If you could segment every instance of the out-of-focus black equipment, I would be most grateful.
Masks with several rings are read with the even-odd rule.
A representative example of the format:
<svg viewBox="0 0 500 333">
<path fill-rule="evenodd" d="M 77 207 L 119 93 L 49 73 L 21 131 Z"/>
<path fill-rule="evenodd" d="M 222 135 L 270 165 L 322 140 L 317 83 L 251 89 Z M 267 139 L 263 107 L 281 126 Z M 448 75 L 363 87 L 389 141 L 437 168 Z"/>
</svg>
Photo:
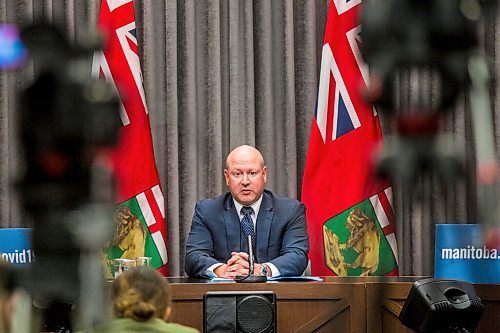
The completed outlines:
<svg viewBox="0 0 500 333">
<path fill-rule="evenodd" d="M 48 314 L 55 308 L 77 303 L 85 329 L 100 316 L 105 315 L 104 302 L 99 305 L 96 300 L 103 296 L 101 282 L 102 278 L 101 251 L 112 235 L 111 219 L 114 201 L 112 170 L 106 163 L 107 153 L 115 144 L 121 124 L 118 115 L 119 101 L 114 91 L 105 82 L 91 78 L 91 67 L 93 51 L 101 47 L 99 38 L 90 38 L 88 45 L 72 45 L 57 27 L 47 24 L 35 24 L 22 30 L 21 39 L 34 63 L 35 75 L 34 82 L 19 94 L 20 109 L 18 122 L 24 169 L 17 184 L 23 207 L 33 221 L 34 227 L 32 244 L 36 259 L 32 267 L 28 287 L 34 298 L 48 303 Z M 64 326 L 60 331 L 72 330 Z"/>
<path fill-rule="evenodd" d="M 435 172 L 444 185 L 450 184 L 464 174 L 464 157 L 455 147 L 453 138 L 442 132 L 443 118 L 449 113 L 458 97 L 468 92 L 477 158 L 479 180 L 477 189 L 479 221 L 491 221 L 498 224 L 498 209 L 491 220 L 491 210 L 498 207 L 496 168 L 498 164 L 496 156 L 489 88 L 491 81 L 486 57 L 479 47 L 479 25 L 496 13 L 496 0 L 466 0 L 457 1 L 441 0 L 390 0 L 384 1 L 368 0 L 363 2 L 363 9 L 361 17 L 362 36 L 361 53 L 369 68 L 369 81 L 367 89 L 363 92 L 366 100 L 376 105 L 379 112 L 389 120 L 393 136 L 386 136 L 383 153 L 379 156 L 378 167 L 380 173 L 393 179 L 406 191 L 413 188 L 414 181 L 426 172 Z M 415 283 L 399 318 L 407 326 L 421 333 L 473 332 L 481 318 L 483 307 L 472 286 L 464 282 L 428 279 Z M 409 193 L 403 193 L 403 199 L 412 204 L 406 197 Z M 402 92 L 412 94 L 406 97 Z"/>
<path fill-rule="evenodd" d="M 470 53 L 478 44 L 477 22 L 481 14 L 481 5 L 479 0 L 454 1 L 440 0 L 428 0 L 424 1 L 412 0 L 390 0 L 382 2 L 374 1 L 363 2 L 362 29 L 362 50 L 363 56 L 370 68 L 371 74 L 378 80 L 375 84 L 380 85 L 380 90 L 375 99 L 377 104 L 387 111 L 394 112 L 402 106 L 395 104 L 394 94 L 397 71 L 408 67 L 431 70 L 439 75 L 441 96 L 433 105 L 419 105 L 431 111 L 445 111 L 454 103 L 457 96 L 468 85 L 467 69 Z"/>
<path fill-rule="evenodd" d="M 395 135 L 384 141 L 384 150 L 378 161 L 379 171 L 400 181 L 404 188 L 412 188 L 412 182 L 425 171 L 435 172 L 444 183 L 449 183 L 464 175 L 464 154 L 456 150 L 452 136 L 442 133 L 443 118 L 450 110 L 460 94 L 469 92 L 479 177 L 478 192 L 479 215 L 492 212 L 484 208 L 496 206 L 496 184 L 492 184 L 492 165 L 498 165 L 495 150 L 489 87 L 491 83 L 487 59 L 479 47 L 479 25 L 496 13 L 496 1 L 482 0 L 449 1 L 445 0 L 399 0 L 377 1 L 369 0 L 363 2 L 363 11 L 361 16 L 362 38 L 361 52 L 370 69 L 370 82 L 364 94 L 367 100 L 375 104 L 380 112 L 388 117 Z M 412 98 L 401 94 L 402 86 L 413 93 Z M 418 77 L 420 82 L 411 81 Z"/>
<path fill-rule="evenodd" d="M 366 93 L 367 99 L 377 105 L 380 111 L 389 115 L 393 121 L 393 128 L 397 134 L 397 140 L 389 140 L 379 165 L 382 173 L 401 177 L 405 182 L 413 179 L 421 170 L 434 169 L 445 179 L 449 180 L 461 174 L 462 162 L 445 136 L 439 134 L 443 114 L 449 110 L 456 100 L 457 96 L 473 83 L 489 81 L 487 77 L 481 77 L 476 80 L 471 76 L 470 66 L 484 66 L 484 59 L 478 53 L 478 21 L 492 10 L 495 1 L 468 0 L 460 1 L 436 0 L 389 0 L 387 1 L 367 1 L 363 3 L 363 10 L 361 18 L 362 30 L 362 39 L 361 52 L 370 69 L 370 83 Z M 415 73 L 425 74 L 434 81 L 439 82 L 436 87 L 422 86 L 415 99 L 398 98 L 398 89 Z M 485 110 L 474 110 L 480 117 L 491 118 L 490 105 L 486 100 L 481 106 Z"/>
<path fill-rule="evenodd" d="M 13 265 L 6 263 L 0 261 L 0 293 L 4 292 L 9 294 L 10 293 L 14 290 L 15 286 L 16 274 L 17 272 Z"/>
<path fill-rule="evenodd" d="M 44 212 L 62 209 L 65 211 L 89 202 L 97 193 L 92 192 L 92 175 L 96 154 L 99 150 L 113 147 L 116 142 L 120 124 L 118 116 L 118 100 L 112 89 L 103 81 L 91 78 L 91 59 L 94 49 L 79 48 L 70 44 L 58 29 L 49 25 L 34 25 L 22 31 L 21 37 L 34 61 L 37 75 L 32 85 L 22 92 L 20 96 L 21 111 L 19 120 L 21 140 L 25 164 L 25 171 L 21 184 L 24 206 L 31 212 Z"/>
<path fill-rule="evenodd" d="M 465 282 L 454 280 L 441 280 L 430 278 L 415 282 L 410 292 L 399 316 L 402 323 L 406 326 L 419 333 L 474 333 L 484 311 L 484 306 L 476 293 L 472 284 Z"/>
</svg>

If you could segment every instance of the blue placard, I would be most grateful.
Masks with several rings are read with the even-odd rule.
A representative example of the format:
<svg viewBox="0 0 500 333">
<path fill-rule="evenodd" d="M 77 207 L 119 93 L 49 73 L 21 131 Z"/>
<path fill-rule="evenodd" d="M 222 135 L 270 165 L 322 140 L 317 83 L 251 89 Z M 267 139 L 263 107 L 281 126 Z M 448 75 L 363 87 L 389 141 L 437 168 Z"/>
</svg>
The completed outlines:
<svg viewBox="0 0 500 333">
<path fill-rule="evenodd" d="M 3 259 L 16 265 L 27 265 L 34 261 L 34 255 L 31 246 L 31 237 L 32 229 L 28 228 L 2 228 L 0 231 L 0 255 Z"/>
<path fill-rule="evenodd" d="M 472 283 L 500 283 L 500 251 L 488 248 L 485 244 L 483 226 L 476 224 L 437 224 L 436 229 L 435 268 L 434 274 L 435 278 L 445 278 L 456 279 Z"/>
</svg>

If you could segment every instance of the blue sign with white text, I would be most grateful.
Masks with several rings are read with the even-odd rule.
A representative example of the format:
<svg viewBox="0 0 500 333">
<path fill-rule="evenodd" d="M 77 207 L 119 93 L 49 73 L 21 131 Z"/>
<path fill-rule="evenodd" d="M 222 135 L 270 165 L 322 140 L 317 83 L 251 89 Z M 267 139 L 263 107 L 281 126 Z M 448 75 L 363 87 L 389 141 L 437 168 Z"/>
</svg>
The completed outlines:
<svg viewBox="0 0 500 333">
<path fill-rule="evenodd" d="M 455 279 L 473 283 L 500 283 L 500 251 L 494 248 L 489 248 L 485 245 L 484 238 L 484 229 L 482 225 L 474 224 L 437 224 L 436 228 L 435 265 L 434 278 L 442 278 Z"/>
<path fill-rule="evenodd" d="M 28 228 L 0 228 L 0 256 L 5 260 L 15 265 L 24 265 L 29 264 L 34 261 L 34 255 L 31 248 L 31 237 L 32 229 Z"/>
</svg>

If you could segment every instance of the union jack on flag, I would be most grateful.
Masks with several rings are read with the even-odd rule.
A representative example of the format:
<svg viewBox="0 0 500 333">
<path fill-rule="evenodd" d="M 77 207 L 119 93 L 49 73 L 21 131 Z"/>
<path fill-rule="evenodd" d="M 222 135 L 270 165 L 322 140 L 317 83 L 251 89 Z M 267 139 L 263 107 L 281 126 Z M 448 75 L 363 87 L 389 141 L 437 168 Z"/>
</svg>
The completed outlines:
<svg viewBox="0 0 500 333">
<path fill-rule="evenodd" d="M 392 191 L 388 181 L 377 177 L 372 156 L 375 149 L 382 145 L 382 133 L 377 113 L 374 107 L 364 101 L 359 92 L 368 82 L 368 70 L 361 57 L 360 50 L 360 27 L 358 20 L 361 9 L 361 0 L 331 0 L 324 40 L 317 103 L 311 133 L 303 181 L 302 200 L 307 207 L 306 211 L 311 248 L 310 255 L 312 274 L 317 275 L 397 275 L 397 251 L 392 204 Z M 367 243 L 372 245 L 363 247 Z"/>
<path fill-rule="evenodd" d="M 113 166 L 117 183 L 117 193 L 116 231 L 107 251 L 108 259 L 120 258 L 135 259 L 139 257 L 152 257 L 151 266 L 157 268 L 162 274 L 167 275 L 167 258 L 165 214 L 164 199 L 155 162 L 151 132 L 143 84 L 143 78 L 139 60 L 135 21 L 134 4 L 133 0 L 102 0 L 98 22 L 99 28 L 107 40 L 104 49 L 94 54 L 93 75 L 104 79 L 115 87 L 121 100 L 120 116 L 123 126 L 120 132 L 118 145 L 113 155 Z"/>
</svg>

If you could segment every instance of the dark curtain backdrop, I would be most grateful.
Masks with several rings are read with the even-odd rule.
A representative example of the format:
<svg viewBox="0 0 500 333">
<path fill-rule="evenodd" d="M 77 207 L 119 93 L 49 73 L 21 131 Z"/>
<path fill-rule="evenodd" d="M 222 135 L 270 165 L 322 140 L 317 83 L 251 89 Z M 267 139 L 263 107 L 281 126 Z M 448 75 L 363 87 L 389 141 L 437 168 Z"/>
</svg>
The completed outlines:
<svg viewBox="0 0 500 333">
<path fill-rule="evenodd" d="M 301 186 L 310 130 L 316 99 L 321 49 L 329 0 L 177 0 L 136 0 L 136 18 L 141 59 L 157 164 L 166 200 L 170 275 L 183 275 L 184 248 L 195 203 L 199 199 L 218 195 L 225 190 L 223 171 L 226 155 L 232 147 L 245 143 L 256 145 L 262 152 L 269 170 L 268 188 L 280 195 L 300 198 Z M 446 128 L 451 134 L 457 147 L 463 150 L 467 158 L 466 167 L 468 178 L 459 179 L 448 189 L 442 190 L 440 180 L 433 176 L 421 178 L 410 189 L 394 183 L 400 272 L 405 275 L 431 275 L 433 271 L 434 224 L 439 223 L 476 223 L 475 166 L 475 153 L 467 94 L 459 96 L 455 109 L 448 115 Z M 0 73 L 0 227 L 28 226 L 11 185 L 22 163 L 18 159 L 19 148 L 15 134 L 16 91 L 26 85 L 33 76 L 33 65 L 20 70 Z M 63 27 L 73 41 L 82 41 L 89 29 L 95 29 L 101 0 L 0 0 L 0 21 L 24 25 L 44 18 Z M 498 14 L 481 24 L 482 48 L 490 58 L 492 75 L 499 76 L 499 31 Z M 401 80 L 400 99 L 418 98 L 420 89 L 433 89 L 433 78 L 411 73 Z M 498 84 L 495 79 L 491 92 L 493 109 L 498 112 L 499 102 Z M 496 111 L 492 120 L 495 126 L 495 137 L 499 136 L 500 115 Z M 389 126 L 383 123 L 386 134 L 390 134 Z"/>
</svg>

